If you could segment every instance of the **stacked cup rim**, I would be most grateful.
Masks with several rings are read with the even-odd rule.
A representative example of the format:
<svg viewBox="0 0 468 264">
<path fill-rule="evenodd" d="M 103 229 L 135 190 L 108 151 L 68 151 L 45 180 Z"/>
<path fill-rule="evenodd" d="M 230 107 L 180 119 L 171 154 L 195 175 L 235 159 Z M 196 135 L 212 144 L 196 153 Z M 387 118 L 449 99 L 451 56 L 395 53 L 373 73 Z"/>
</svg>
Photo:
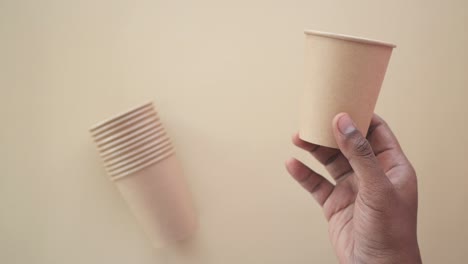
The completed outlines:
<svg viewBox="0 0 468 264">
<path fill-rule="evenodd" d="M 153 102 L 148 102 L 110 118 L 90 128 L 90 132 L 96 144 L 100 156 L 107 172 L 113 180 L 119 179 L 141 170 L 168 157 L 174 153 L 174 149 L 155 108 Z"/>
</svg>

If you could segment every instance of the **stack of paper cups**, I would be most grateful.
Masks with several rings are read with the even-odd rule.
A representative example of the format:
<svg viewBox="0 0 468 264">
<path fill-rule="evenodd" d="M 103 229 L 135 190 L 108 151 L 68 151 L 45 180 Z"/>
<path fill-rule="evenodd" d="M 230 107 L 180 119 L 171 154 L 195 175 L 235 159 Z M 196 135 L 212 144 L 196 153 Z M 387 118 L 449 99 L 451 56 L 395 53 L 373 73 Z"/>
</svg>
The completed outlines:
<svg viewBox="0 0 468 264">
<path fill-rule="evenodd" d="M 196 227 L 197 223 L 190 193 L 187 186 L 170 140 L 152 103 L 147 103 L 94 126 L 90 131 L 95 141 L 99 154 L 103 161 L 106 171 L 119 190 L 132 211 L 155 246 L 159 247 L 167 243 L 185 239 L 193 233 Z"/>
<path fill-rule="evenodd" d="M 341 112 L 347 112 L 352 117 L 361 133 L 366 135 L 374 110 L 377 99 L 392 51 L 395 45 L 378 41 L 348 36 L 315 31 L 305 31 L 306 35 L 305 58 L 305 75 L 306 79 L 305 90 L 302 100 L 301 123 L 299 135 L 303 140 L 320 145 L 336 148 L 337 146 L 333 135 L 331 123 L 335 115 Z"/>
</svg>

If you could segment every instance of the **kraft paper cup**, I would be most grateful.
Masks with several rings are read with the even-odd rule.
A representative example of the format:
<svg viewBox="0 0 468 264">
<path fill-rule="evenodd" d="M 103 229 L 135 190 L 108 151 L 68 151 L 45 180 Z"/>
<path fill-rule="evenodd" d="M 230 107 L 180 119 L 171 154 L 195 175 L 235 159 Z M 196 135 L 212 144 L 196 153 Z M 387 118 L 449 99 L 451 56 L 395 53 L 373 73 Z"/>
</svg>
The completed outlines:
<svg viewBox="0 0 468 264">
<path fill-rule="evenodd" d="M 335 148 L 338 148 L 332 132 L 332 121 L 335 115 L 341 112 L 347 112 L 352 117 L 361 133 L 366 136 L 392 51 L 395 45 L 378 41 L 336 34 L 306 30 L 305 61 L 305 89 L 302 100 L 301 121 L 299 135 L 301 139 L 319 145 Z"/>
<path fill-rule="evenodd" d="M 170 140 L 152 103 L 147 103 L 116 116 L 95 126 L 90 130 L 105 168 L 110 177 L 155 247 L 160 247 L 168 243 L 186 239 L 192 235 L 197 225 L 196 217 L 191 196 L 183 176 L 182 171 Z"/>
</svg>

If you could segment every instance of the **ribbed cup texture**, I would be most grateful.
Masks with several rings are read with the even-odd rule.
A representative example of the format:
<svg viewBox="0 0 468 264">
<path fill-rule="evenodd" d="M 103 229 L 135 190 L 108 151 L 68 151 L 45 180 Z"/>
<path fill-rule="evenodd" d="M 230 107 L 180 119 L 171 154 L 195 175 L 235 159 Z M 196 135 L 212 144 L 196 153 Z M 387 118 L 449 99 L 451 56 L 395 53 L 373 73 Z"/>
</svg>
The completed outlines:
<svg viewBox="0 0 468 264">
<path fill-rule="evenodd" d="M 127 176 L 166 158 L 174 153 L 174 150 L 169 137 L 168 137 L 155 109 L 153 103 L 147 103 L 122 114 L 118 115 L 91 128 L 90 131 L 94 140 L 107 172 L 113 180 Z"/>
</svg>

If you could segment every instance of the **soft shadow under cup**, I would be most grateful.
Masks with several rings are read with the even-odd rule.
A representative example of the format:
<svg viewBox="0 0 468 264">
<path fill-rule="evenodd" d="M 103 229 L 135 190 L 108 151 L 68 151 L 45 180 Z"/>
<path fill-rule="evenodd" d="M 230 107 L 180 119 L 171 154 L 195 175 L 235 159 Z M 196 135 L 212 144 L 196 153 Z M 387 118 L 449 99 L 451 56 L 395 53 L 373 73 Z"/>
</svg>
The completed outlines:
<svg viewBox="0 0 468 264">
<path fill-rule="evenodd" d="M 117 187 L 126 202 L 155 247 L 160 247 L 164 244 L 186 239 L 196 230 L 197 223 L 190 192 L 183 176 L 182 171 L 170 140 L 152 103 L 147 103 L 103 122 L 90 129 L 91 133 L 108 174 Z"/>
</svg>

